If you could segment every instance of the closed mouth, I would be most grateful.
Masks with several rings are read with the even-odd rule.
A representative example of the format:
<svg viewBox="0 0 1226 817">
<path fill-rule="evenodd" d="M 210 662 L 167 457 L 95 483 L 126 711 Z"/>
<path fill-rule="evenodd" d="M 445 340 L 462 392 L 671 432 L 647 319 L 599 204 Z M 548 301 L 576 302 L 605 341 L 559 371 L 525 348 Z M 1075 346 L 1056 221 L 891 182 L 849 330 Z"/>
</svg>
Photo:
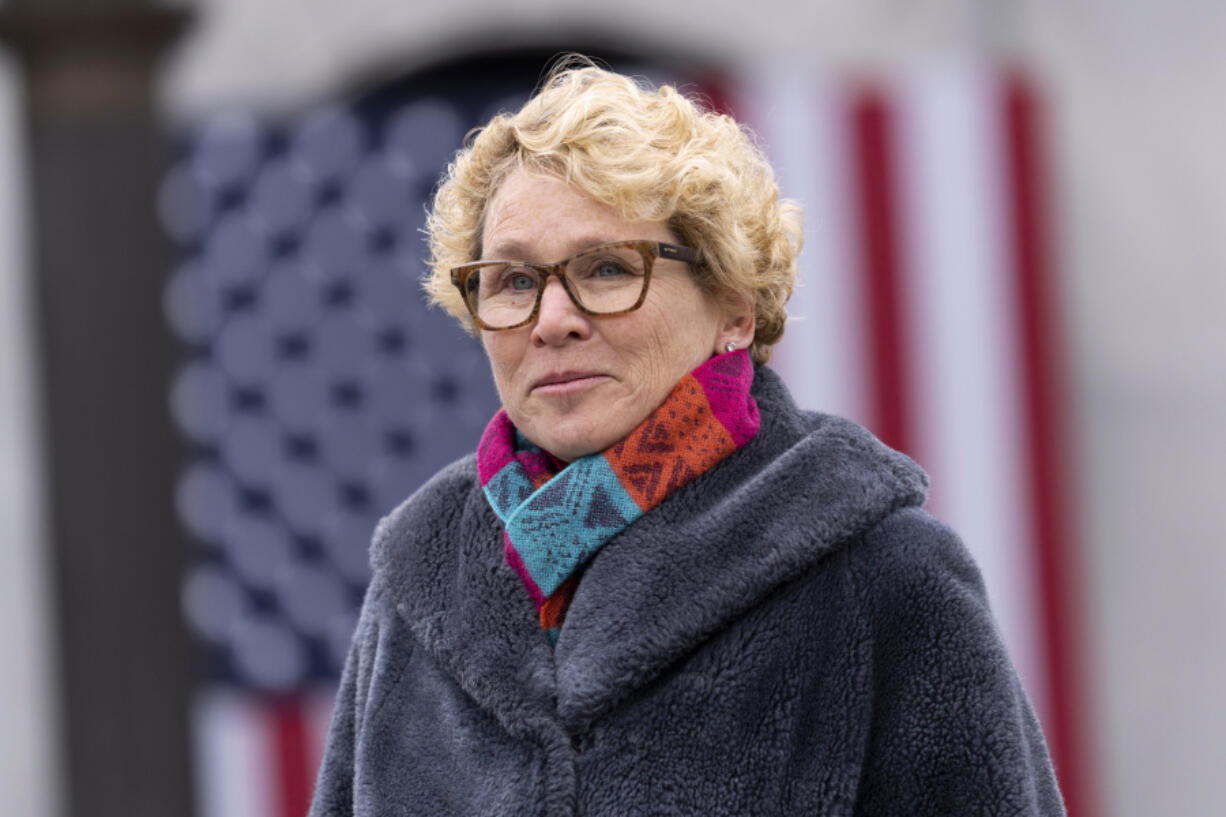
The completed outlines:
<svg viewBox="0 0 1226 817">
<path fill-rule="evenodd" d="M 591 380 L 606 377 L 602 373 L 579 371 L 565 371 L 567 372 L 554 373 L 544 376 L 532 384 L 532 390 L 550 386 L 558 386 L 579 381 Z"/>
</svg>

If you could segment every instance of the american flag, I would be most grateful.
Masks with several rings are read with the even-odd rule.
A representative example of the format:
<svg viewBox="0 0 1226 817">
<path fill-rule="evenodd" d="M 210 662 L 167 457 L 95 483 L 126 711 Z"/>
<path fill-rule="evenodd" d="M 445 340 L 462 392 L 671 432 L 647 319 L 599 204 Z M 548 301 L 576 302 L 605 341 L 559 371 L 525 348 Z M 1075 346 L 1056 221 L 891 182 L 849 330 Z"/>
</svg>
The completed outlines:
<svg viewBox="0 0 1226 817">
<path fill-rule="evenodd" d="M 497 402 L 480 349 L 445 316 L 425 309 L 417 290 L 425 250 L 418 233 L 430 188 L 467 129 L 523 102 L 539 74 L 539 59 L 494 72 L 483 64 L 383 89 L 358 101 L 311 110 L 295 121 L 270 124 L 252 116 L 216 116 L 187 134 L 161 190 L 162 220 L 184 257 L 166 286 L 166 316 L 185 347 L 170 402 L 190 451 L 179 486 L 179 511 L 195 551 L 183 588 L 183 610 L 200 643 L 202 675 L 193 706 L 199 817 L 300 817 L 305 813 L 329 718 L 332 694 L 367 576 L 366 547 L 374 522 L 444 463 L 471 450 Z M 1040 99 L 1019 72 L 964 61 L 874 77 L 814 77 L 780 66 L 688 85 L 757 132 L 788 195 L 805 208 L 806 244 L 788 330 L 772 361 L 802 406 L 850 416 L 919 461 L 933 478 L 929 508 L 959 531 L 981 566 L 1004 637 L 1045 728 L 1071 815 L 1090 815 L 1082 737 L 1076 563 L 1063 461 L 1061 355 L 1050 241 Z M 631 72 L 668 77 L 664 72 L 635 65 Z"/>
</svg>

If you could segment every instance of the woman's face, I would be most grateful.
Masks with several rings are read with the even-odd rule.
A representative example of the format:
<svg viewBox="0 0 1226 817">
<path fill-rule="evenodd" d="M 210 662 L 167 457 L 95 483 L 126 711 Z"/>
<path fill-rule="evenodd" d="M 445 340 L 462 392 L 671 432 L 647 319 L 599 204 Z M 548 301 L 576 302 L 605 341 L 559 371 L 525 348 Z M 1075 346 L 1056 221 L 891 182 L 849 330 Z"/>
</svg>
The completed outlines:
<svg viewBox="0 0 1226 817">
<path fill-rule="evenodd" d="M 752 338 L 752 318 L 730 316 L 695 284 L 684 262 L 656 258 L 646 299 L 638 310 L 621 316 L 592 317 L 576 308 L 556 278 L 547 279 L 537 322 L 517 329 L 481 333 L 504 408 L 518 429 L 530 440 L 565 461 L 603 450 L 626 436 L 664 400 L 676 382 L 732 341 L 744 349 Z M 552 263 L 599 244 L 624 240 L 645 239 L 676 243 L 677 239 L 663 222 L 628 222 L 608 206 L 584 195 L 554 176 L 516 169 L 503 181 L 488 204 L 482 239 L 483 258 Z"/>
</svg>

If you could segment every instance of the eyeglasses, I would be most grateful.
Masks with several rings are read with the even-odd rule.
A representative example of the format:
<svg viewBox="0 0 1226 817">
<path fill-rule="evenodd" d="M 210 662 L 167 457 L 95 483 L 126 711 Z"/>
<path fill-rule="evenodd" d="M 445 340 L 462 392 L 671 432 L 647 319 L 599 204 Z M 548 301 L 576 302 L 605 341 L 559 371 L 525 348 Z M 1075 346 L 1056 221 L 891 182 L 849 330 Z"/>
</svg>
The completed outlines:
<svg viewBox="0 0 1226 817">
<path fill-rule="evenodd" d="M 518 328 L 537 319 L 548 276 L 556 276 L 576 307 L 586 314 L 603 316 L 624 314 L 638 309 L 645 299 L 650 281 L 653 261 L 658 258 L 693 263 L 701 261 L 699 252 L 691 248 L 662 242 L 632 240 L 605 244 L 586 250 L 554 264 L 543 265 L 517 261 L 479 261 L 452 268 L 451 276 L 476 324 L 483 329 L 492 331 Z"/>
</svg>

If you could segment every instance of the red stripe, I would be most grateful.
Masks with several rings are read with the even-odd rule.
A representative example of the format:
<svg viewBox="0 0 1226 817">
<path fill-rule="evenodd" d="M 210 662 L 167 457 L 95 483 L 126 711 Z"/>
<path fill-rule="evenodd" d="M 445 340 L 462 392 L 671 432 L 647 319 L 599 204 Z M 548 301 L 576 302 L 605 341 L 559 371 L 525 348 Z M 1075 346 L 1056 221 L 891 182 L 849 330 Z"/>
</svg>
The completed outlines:
<svg viewBox="0 0 1226 817">
<path fill-rule="evenodd" d="M 911 444 L 904 365 L 903 340 L 906 336 L 900 290 L 901 274 L 899 248 L 900 242 L 893 118 L 883 95 L 877 89 L 863 89 L 854 97 L 852 111 L 853 145 L 856 176 L 855 192 L 858 197 L 860 260 L 865 292 L 863 325 L 871 370 L 869 380 L 872 430 L 889 446 L 906 452 Z"/>
<path fill-rule="evenodd" d="M 1015 74 L 1008 78 L 1002 100 L 1008 183 L 1011 253 L 1021 334 L 1021 369 L 1024 381 L 1029 486 L 1036 525 L 1036 557 L 1041 599 L 1050 718 L 1044 726 L 1070 817 L 1089 817 L 1094 813 L 1086 775 L 1081 698 L 1083 674 L 1077 566 L 1068 527 L 1069 485 L 1062 459 L 1065 449 L 1061 415 L 1065 402 L 1059 323 L 1051 286 L 1054 280 L 1047 227 L 1044 151 L 1040 105 L 1026 81 Z"/>
<path fill-rule="evenodd" d="M 275 805 L 275 814 L 279 817 L 304 817 L 308 810 L 313 784 L 309 755 L 307 720 L 303 702 L 296 696 L 285 696 L 270 700 L 274 755 L 272 766 L 276 779 L 275 791 L 278 801 Z"/>
</svg>

